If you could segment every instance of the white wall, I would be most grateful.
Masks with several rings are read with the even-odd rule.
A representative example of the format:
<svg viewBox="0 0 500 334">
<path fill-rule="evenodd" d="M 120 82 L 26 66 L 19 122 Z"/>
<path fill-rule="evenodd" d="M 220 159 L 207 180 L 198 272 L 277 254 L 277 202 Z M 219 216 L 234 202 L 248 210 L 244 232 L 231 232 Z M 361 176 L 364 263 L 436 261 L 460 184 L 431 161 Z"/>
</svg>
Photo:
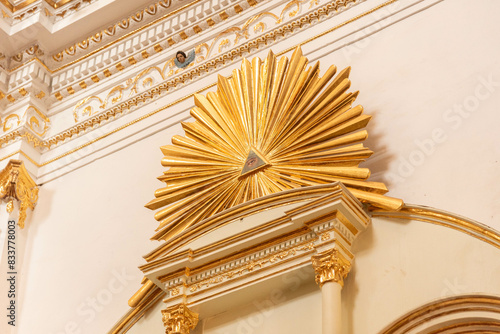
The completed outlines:
<svg viewBox="0 0 500 334">
<path fill-rule="evenodd" d="M 500 23 L 497 19 L 500 3 L 493 0 L 473 1 L 448 1 L 439 3 L 350 45 L 332 52 L 341 41 L 326 46 L 322 40 L 303 46 L 305 54 L 320 55 L 323 72 L 331 62 L 339 67 L 352 66 L 352 90 L 361 90 L 358 101 L 373 118 L 368 127 L 371 136 L 366 144 L 377 153 L 365 164 L 371 168 L 374 179 L 387 182 L 391 195 L 402 198 L 409 203 L 427 205 L 467 216 L 500 230 L 499 183 L 500 137 L 498 107 L 500 103 L 500 46 L 496 32 L 500 30 Z M 29 227 L 29 242 L 21 285 L 22 301 L 19 334 L 104 333 L 127 311 L 127 300 L 139 286 L 142 275 L 136 267 L 144 262 L 141 256 L 157 245 L 149 240 L 156 226 L 152 211 L 143 208 L 160 184 L 156 179 L 162 172 L 160 146 L 168 143 L 173 133 L 183 133 L 178 125 L 149 136 L 122 149 L 41 186 L 40 197 Z M 352 310 L 352 314 L 344 314 L 346 333 L 374 333 L 403 313 L 441 295 L 449 283 L 463 285 L 468 292 L 493 290 L 500 294 L 500 286 L 491 278 L 500 275 L 497 249 L 458 232 L 424 223 L 396 223 L 376 219 L 372 229 L 359 238 L 356 264 L 343 291 L 345 311 Z M 265 329 L 257 333 L 276 332 L 276 324 L 286 324 L 290 308 L 315 310 L 319 295 L 306 288 L 307 293 L 289 299 L 278 306 L 273 321 L 264 323 Z M 232 315 L 237 322 L 228 322 L 227 314 L 207 322 L 206 333 L 233 333 L 239 317 L 252 316 L 252 306 L 243 307 Z M 157 332 L 162 326 L 158 306 L 156 312 L 137 324 L 132 333 Z M 466 117 L 455 114 L 452 108 L 475 102 L 475 95 L 481 98 Z M 442 131 L 433 148 L 424 153 L 415 141 L 428 142 L 436 131 Z M 187 93 L 208 83 L 201 81 L 186 89 Z M 87 303 L 93 298 L 99 299 L 96 312 Z M 117 281 L 115 271 L 127 273 L 127 278 Z M 489 88 L 482 83 L 491 79 L 496 83 Z M 282 43 L 297 43 L 299 38 Z"/>
</svg>

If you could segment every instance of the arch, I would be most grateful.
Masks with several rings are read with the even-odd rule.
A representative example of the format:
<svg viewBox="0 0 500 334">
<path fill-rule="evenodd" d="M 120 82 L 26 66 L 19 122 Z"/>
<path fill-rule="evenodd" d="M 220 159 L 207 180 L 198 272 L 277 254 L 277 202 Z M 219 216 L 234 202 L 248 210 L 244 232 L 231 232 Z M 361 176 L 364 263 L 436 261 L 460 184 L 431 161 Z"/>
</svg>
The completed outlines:
<svg viewBox="0 0 500 334">
<path fill-rule="evenodd" d="M 397 219 L 416 220 L 434 224 L 460 231 L 500 249 L 500 232 L 490 227 L 468 218 L 442 210 L 430 207 L 415 205 L 405 204 L 401 210 L 397 211 L 390 211 L 376 210 L 372 212 L 372 217 L 381 217 L 391 219 Z"/>
<path fill-rule="evenodd" d="M 500 297 L 488 295 L 464 295 L 462 296 L 455 296 L 431 302 L 416 309 L 406 314 L 395 321 L 379 333 L 381 334 L 411 334 L 415 333 L 425 334 L 490 333 L 500 333 Z"/>
</svg>

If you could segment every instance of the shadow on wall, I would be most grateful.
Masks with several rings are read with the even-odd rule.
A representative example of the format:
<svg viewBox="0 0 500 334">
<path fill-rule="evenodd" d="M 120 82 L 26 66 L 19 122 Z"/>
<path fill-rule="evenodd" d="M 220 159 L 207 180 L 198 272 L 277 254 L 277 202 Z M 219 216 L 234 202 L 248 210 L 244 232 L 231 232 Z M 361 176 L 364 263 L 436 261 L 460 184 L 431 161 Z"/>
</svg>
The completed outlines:
<svg viewBox="0 0 500 334">
<path fill-rule="evenodd" d="M 394 157 L 387 149 L 387 147 L 382 145 L 384 134 L 382 133 L 375 133 L 373 129 L 374 129 L 377 122 L 376 115 L 378 110 L 371 110 L 368 114 L 373 116 L 368 125 L 367 124 L 368 138 L 364 142 L 364 146 L 368 148 L 374 152 L 372 156 L 367 159 L 366 162 L 361 163 L 359 167 L 369 168 L 371 172 L 370 181 L 384 182 L 390 191 L 391 184 L 384 178 L 384 174 L 389 168 L 389 166 Z"/>
</svg>

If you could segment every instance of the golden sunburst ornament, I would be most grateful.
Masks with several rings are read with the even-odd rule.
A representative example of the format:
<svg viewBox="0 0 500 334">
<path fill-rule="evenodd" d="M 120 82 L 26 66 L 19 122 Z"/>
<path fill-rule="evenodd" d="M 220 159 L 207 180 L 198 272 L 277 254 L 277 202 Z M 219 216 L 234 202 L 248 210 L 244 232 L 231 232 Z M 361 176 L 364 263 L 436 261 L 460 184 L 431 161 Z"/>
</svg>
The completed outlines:
<svg viewBox="0 0 500 334">
<path fill-rule="evenodd" d="M 166 182 L 166 187 L 159 189 L 155 192 L 155 199 L 145 206 L 151 209 L 163 208 L 154 215 L 161 222 L 153 239 L 167 239 L 209 216 L 250 200 L 289 189 L 341 181 L 360 200 L 382 208 L 397 210 L 404 204 L 401 200 L 384 196 L 387 189 L 383 183 L 366 181 L 370 174 L 369 169 L 357 166 L 373 153 L 362 145 L 368 134 L 364 129 L 371 117 L 363 114 L 363 108 L 359 105 L 351 107 L 359 92 L 347 92 L 350 86 L 349 73 L 351 68 L 346 68 L 335 77 L 336 67 L 332 65 L 321 78 L 319 74 L 319 62 L 309 67 L 307 58 L 302 55 L 301 49 L 297 47 L 290 60 L 284 56 L 278 60 L 271 51 L 264 61 L 254 57 L 251 63 L 247 59 L 242 60 L 241 70 L 234 70 L 231 78 L 218 77 L 217 92 L 209 92 L 206 96 L 195 94 L 195 107 L 190 111 L 196 122 L 182 124 L 187 137 L 175 135 L 172 139 L 172 145 L 161 147 L 165 156 L 162 160 L 162 165 L 171 168 L 158 179 Z"/>
</svg>

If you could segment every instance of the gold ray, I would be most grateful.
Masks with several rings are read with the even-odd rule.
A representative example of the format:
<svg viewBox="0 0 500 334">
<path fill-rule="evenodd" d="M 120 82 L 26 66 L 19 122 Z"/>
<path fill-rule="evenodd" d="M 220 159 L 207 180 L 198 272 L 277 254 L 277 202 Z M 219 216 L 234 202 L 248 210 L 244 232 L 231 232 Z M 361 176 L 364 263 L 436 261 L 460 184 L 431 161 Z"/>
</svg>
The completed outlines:
<svg viewBox="0 0 500 334">
<path fill-rule="evenodd" d="M 286 70 L 288 66 L 288 60 L 286 57 L 282 57 L 279 61 L 274 70 L 273 73 L 270 73 L 271 77 L 271 83 L 270 85 L 271 89 L 268 101 L 267 112 L 267 121 L 265 122 L 264 135 L 261 142 L 262 142 L 261 148 L 264 149 L 262 153 L 267 154 L 266 149 L 268 145 L 270 140 L 272 140 L 273 131 L 277 117 L 274 113 L 275 106 L 277 102 L 277 98 L 281 88 L 283 80 L 286 74 Z"/>
<path fill-rule="evenodd" d="M 225 164 L 233 164 L 239 165 L 240 161 L 232 157 L 223 157 L 219 155 L 216 155 L 205 152 L 201 152 L 187 149 L 176 146 L 171 145 L 167 146 L 163 146 L 162 151 L 166 156 L 171 157 L 192 159 L 198 160 L 202 160 L 204 159 L 208 161 L 215 162 L 222 162 Z M 162 159 L 162 161 L 167 161 L 167 159 Z M 166 165 L 170 165 L 167 162 Z"/>
<path fill-rule="evenodd" d="M 236 99 L 236 93 L 234 92 L 234 88 L 231 81 L 226 78 L 219 75 L 218 78 L 218 89 L 217 99 L 223 107 L 221 111 L 225 112 L 225 116 L 234 126 L 234 131 L 242 137 L 244 144 L 249 142 L 242 119 L 238 111 L 238 105 Z"/>
<path fill-rule="evenodd" d="M 334 128 L 330 128 L 323 125 L 322 128 L 328 131 L 320 131 L 317 129 L 313 131 L 314 137 L 310 132 L 307 137 L 298 139 L 295 144 L 289 146 L 285 151 L 297 150 L 312 144 L 319 144 L 324 141 L 331 139 L 334 137 L 342 135 L 362 128 L 366 126 L 372 116 L 362 115 L 357 117 Z"/>
<path fill-rule="evenodd" d="M 306 155 L 310 153 L 314 153 L 328 150 L 329 149 L 337 147 L 360 142 L 368 138 L 368 133 L 365 129 L 357 132 L 345 135 L 320 144 L 314 145 L 310 145 L 309 147 L 289 152 L 284 152 L 276 155 L 273 161 L 280 161 L 280 159 L 290 159 L 293 157 Z"/>
<path fill-rule="evenodd" d="M 220 134 L 223 139 L 233 146 L 238 147 L 240 152 L 244 152 L 245 148 L 242 144 L 242 142 L 238 136 L 234 133 L 230 124 L 227 124 L 224 116 L 219 113 L 224 111 L 215 107 L 210 100 L 199 94 L 195 94 L 195 103 L 198 108 L 192 108 L 191 115 L 196 119 L 210 127 L 216 134 Z M 207 94 L 211 99 L 217 101 L 213 97 L 213 92 Z"/>
<path fill-rule="evenodd" d="M 284 158 L 276 159 L 272 162 L 279 165 L 281 162 L 290 163 L 295 163 L 315 161 L 315 160 L 322 161 L 326 159 L 333 163 L 337 162 L 340 160 L 350 160 L 355 159 L 363 161 L 374 153 L 372 151 L 364 147 L 363 144 L 356 144 L 345 147 L 322 150 L 320 152 L 310 153 L 305 153 L 298 156 L 294 158 L 289 156 Z"/>
<path fill-rule="evenodd" d="M 279 152 L 284 151 L 293 143 L 296 142 L 296 138 L 304 136 L 311 128 L 318 127 L 319 124 L 325 125 L 329 122 L 334 122 L 328 125 L 330 128 L 338 122 L 336 118 L 349 110 L 353 101 L 357 95 L 350 93 L 343 93 L 340 91 L 333 91 L 332 94 L 333 101 L 327 105 L 321 104 L 315 109 L 313 114 L 309 113 L 305 115 L 295 127 L 287 133 L 285 137 L 282 138 L 280 143 L 273 151 L 268 154 L 272 155 L 279 154 Z M 343 89 L 346 87 L 341 87 L 339 88 Z"/>
<path fill-rule="evenodd" d="M 286 173 L 291 175 L 295 175 L 298 177 L 307 175 L 330 176 L 343 177 L 353 179 L 359 179 L 363 180 L 367 179 L 370 175 L 370 170 L 366 168 L 350 167 L 340 167 L 318 166 L 311 166 L 303 165 L 298 167 L 296 166 L 288 166 L 273 166 L 272 169 L 278 172 Z"/>
</svg>

